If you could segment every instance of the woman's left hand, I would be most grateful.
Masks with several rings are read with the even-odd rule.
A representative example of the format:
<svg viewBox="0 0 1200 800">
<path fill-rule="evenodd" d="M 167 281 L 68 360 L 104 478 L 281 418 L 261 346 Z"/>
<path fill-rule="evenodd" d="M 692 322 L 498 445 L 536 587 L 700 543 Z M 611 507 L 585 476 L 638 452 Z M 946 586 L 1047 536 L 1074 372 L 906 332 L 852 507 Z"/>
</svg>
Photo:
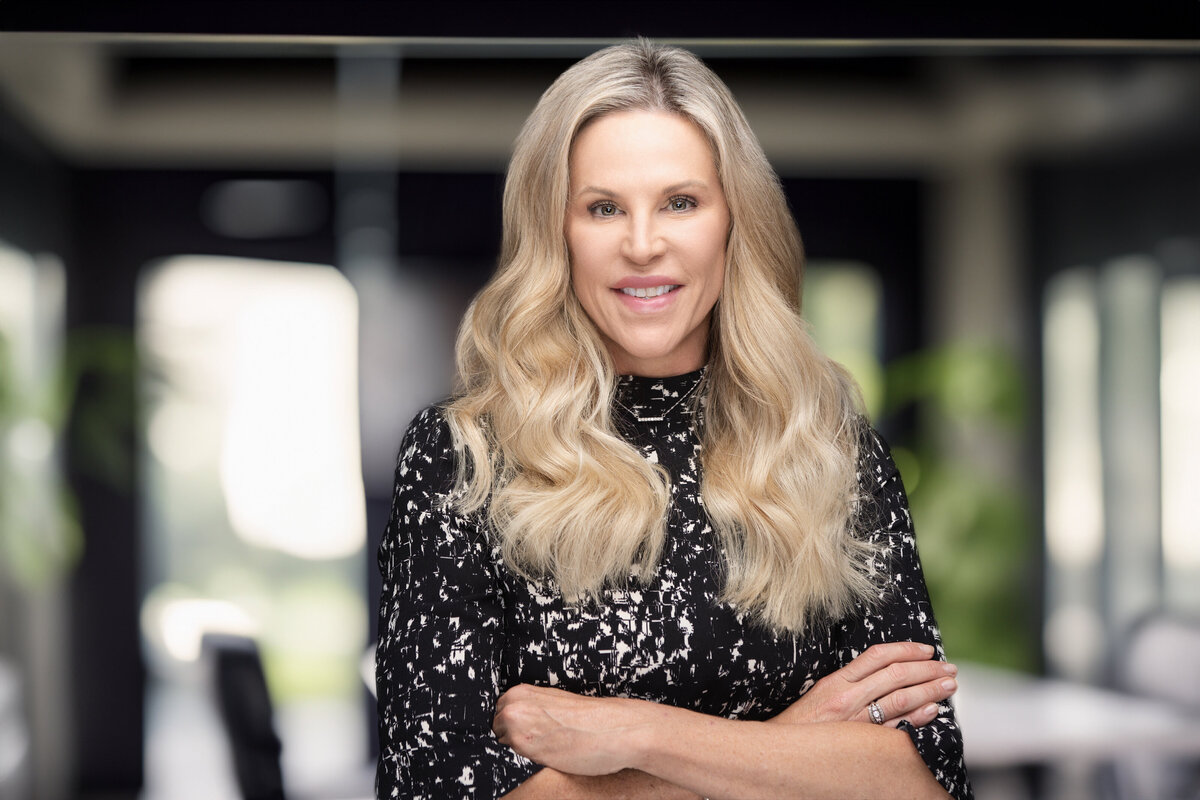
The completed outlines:
<svg viewBox="0 0 1200 800">
<path fill-rule="evenodd" d="M 956 692 L 956 667 L 933 658 L 934 650 L 932 646 L 914 642 L 894 642 L 874 645 L 843 667 L 818 680 L 803 696 L 770 721 L 788 723 L 844 721 L 870 722 L 869 705 L 876 702 L 888 726 L 895 727 L 902 719 L 918 727 L 932 721 L 939 712 L 938 704 Z"/>
<path fill-rule="evenodd" d="M 557 689 L 521 684 L 508 690 L 498 698 L 492 727 L 499 741 L 538 764 L 576 775 L 600 775 L 614 773 L 629 766 L 628 729 L 651 720 L 654 704 L 632 699 L 588 697 Z"/>
</svg>

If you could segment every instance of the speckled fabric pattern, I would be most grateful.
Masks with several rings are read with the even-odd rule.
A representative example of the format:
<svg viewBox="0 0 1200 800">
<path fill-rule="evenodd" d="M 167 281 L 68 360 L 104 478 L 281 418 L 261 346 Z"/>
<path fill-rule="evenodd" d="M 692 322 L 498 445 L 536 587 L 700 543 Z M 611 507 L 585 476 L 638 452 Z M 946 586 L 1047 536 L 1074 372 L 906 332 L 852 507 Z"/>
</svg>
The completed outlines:
<svg viewBox="0 0 1200 800">
<path fill-rule="evenodd" d="M 700 500 L 700 441 L 688 399 L 702 372 L 664 379 L 620 378 L 618 418 L 631 443 L 671 472 L 673 497 L 667 545 L 656 573 L 644 583 L 606 591 L 602 604 L 567 606 L 552 580 L 527 581 L 503 567 L 498 548 L 477 516 L 461 516 L 441 504 L 453 485 L 454 453 L 449 430 L 436 406 L 424 410 L 410 425 L 399 454 L 391 516 L 378 553 L 383 580 L 377 660 L 381 754 L 376 776 L 379 798 L 494 798 L 514 789 L 539 767 L 496 741 L 490 729 L 496 697 L 518 682 L 556 687 L 582 694 L 636 697 L 732 718 L 762 720 L 781 712 L 819 680 L 878 642 L 912 640 L 932 643 L 944 657 L 921 571 L 904 491 L 885 442 L 868 430 L 860 453 L 860 478 L 877 503 L 863 534 L 884 544 L 875 567 L 884 573 L 884 598 L 877 608 L 796 636 L 775 636 L 720 602 L 720 553 Z M 945 704 L 934 723 L 907 731 L 938 781 L 958 800 L 973 796 L 963 764 L 961 739 L 951 708 Z"/>
</svg>

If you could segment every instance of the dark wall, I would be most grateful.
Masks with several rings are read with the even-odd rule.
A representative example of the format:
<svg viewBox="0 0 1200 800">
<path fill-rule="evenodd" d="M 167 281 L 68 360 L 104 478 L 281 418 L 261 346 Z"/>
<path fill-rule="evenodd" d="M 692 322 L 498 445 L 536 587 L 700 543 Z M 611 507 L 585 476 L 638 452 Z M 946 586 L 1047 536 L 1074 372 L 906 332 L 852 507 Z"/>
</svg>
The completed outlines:
<svg viewBox="0 0 1200 800">
<path fill-rule="evenodd" d="M 0 94 L 0 238 L 28 252 L 50 251 L 63 255 L 67 244 L 67 210 L 70 197 L 70 171 L 51 154 L 6 107 L 4 99 Z"/>
<path fill-rule="evenodd" d="M 1152 253 L 1167 239 L 1186 236 L 1200 240 L 1200 148 L 1192 141 L 1167 141 L 1158 146 L 1142 146 L 1126 152 L 1089 154 L 1031 166 L 1028 184 L 1033 253 L 1039 275 L 1046 277 L 1057 271 L 1079 265 L 1099 266 L 1111 258 L 1134 253 Z M 1200 122 L 1190 132 L 1200 132 Z"/>
<path fill-rule="evenodd" d="M 873 179 L 793 178 L 784 180 L 784 188 L 803 239 L 808 259 L 845 259 L 862 261 L 878 270 L 883 289 L 883 359 L 885 363 L 922 346 L 924 265 L 924 182 L 911 178 Z"/>
</svg>

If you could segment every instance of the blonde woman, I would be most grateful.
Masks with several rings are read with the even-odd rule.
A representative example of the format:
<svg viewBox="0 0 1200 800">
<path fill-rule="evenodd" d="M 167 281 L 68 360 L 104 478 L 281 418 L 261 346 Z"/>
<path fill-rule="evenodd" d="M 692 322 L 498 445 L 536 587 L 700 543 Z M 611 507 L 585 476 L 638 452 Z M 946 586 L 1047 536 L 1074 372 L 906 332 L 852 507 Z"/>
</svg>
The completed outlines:
<svg viewBox="0 0 1200 800">
<path fill-rule="evenodd" d="M 775 175 L 727 88 L 691 53 L 641 41 L 602 50 L 567 70 L 546 92 L 519 135 L 504 192 L 504 242 L 498 269 L 466 314 L 457 345 L 459 390 L 452 400 L 418 414 L 401 445 L 391 519 L 378 554 L 384 581 L 377 666 L 381 746 L 376 788 L 380 798 L 843 798 L 971 796 L 952 708 L 955 668 L 946 664 L 923 580 L 903 489 L 885 444 L 857 412 L 856 388 L 844 371 L 817 351 L 799 316 L 801 242 Z"/>
</svg>

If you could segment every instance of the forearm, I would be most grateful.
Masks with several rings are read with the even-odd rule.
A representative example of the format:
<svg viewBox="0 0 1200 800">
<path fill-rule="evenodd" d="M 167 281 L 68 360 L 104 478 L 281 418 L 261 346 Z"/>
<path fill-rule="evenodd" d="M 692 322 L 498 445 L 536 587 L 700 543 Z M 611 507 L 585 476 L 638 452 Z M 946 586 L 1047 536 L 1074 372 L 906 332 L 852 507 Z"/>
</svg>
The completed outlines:
<svg viewBox="0 0 1200 800">
<path fill-rule="evenodd" d="M 641 771 L 630 769 L 607 775 L 591 776 L 573 775 L 544 767 L 515 789 L 504 796 L 505 800 L 703 800 L 700 795 L 662 779 Z"/>
<path fill-rule="evenodd" d="M 806 723 L 800 724 L 736 721 L 659 705 L 657 719 L 629 732 L 629 766 L 713 800 L 799 797 L 811 799 L 861 797 L 947 798 L 945 790 L 937 783 L 904 731 L 857 722 Z"/>
</svg>

